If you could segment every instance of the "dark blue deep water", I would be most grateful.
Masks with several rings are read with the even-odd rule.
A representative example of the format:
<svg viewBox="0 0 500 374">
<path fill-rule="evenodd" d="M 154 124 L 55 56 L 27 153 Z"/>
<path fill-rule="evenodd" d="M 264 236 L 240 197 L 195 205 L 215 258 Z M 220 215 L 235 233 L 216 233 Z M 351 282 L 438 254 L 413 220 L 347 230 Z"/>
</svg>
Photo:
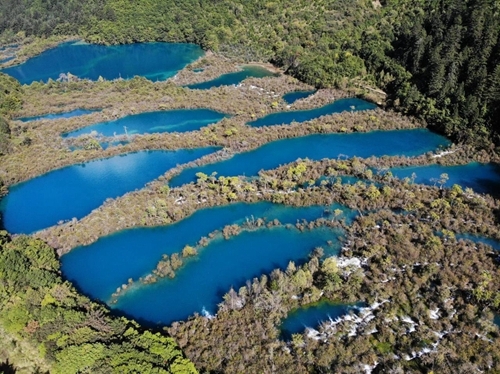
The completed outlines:
<svg viewBox="0 0 500 374">
<path fill-rule="evenodd" d="M 307 328 L 317 329 L 323 321 L 324 322 L 331 320 L 333 321 L 339 317 L 347 314 L 358 306 L 354 304 L 337 304 L 326 301 L 320 301 L 320 302 L 293 310 L 288 315 L 282 322 L 280 327 L 281 333 L 281 337 L 285 340 L 291 340 L 293 334 L 302 333 Z"/>
<path fill-rule="evenodd" d="M 249 126 L 256 127 L 271 126 L 285 124 L 291 124 L 292 122 L 296 122 L 300 123 L 314 119 L 322 116 L 329 115 L 346 111 L 358 111 L 375 109 L 376 105 L 360 99 L 354 98 L 347 98 L 334 101 L 334 102 L 318 108 L 313 109 L 292 111 L 273 113 L 248 123 Z"/>
<path fill-rule="evenodd" d="M 12 233 L 30 233 L 54 225 L 59 221 L 83 217 L 99 206 L 108 198 L 116 198 L 128 192 L 142 187 L 148 182 L 153 180 L 178 164 L 186 163 L 210 153 L 218 149 L 213 147 L 190 150 L 170 151 L 146 151 L 128 154 L 66 167 L 50 172 L 41 176 L 13 186 L 6 197 L 0 201 L 0 209 L 5 229 Z"/>
<path fill-rule="evenodd" d="M 49 78 L 56 80 L 61 73 L 70 73 L 80 78 L 87 78 L 96 81 L 100 76 L 109 80 L 119 78 L 129 79 L 135 76 L 143 76 L 153 81 L 164 80 L 174 75 L 188 64 L 203 55 L 202 49 L 198 46 L 193 44 L 171 43 L 144 43 L 124 45 L 108 46 L 95 45 L 78 42 L 71 42 L 62 44 L 41 54 L 19 65 L 3 69 L 2 72 L 12 76 L 17 79 L 23 84 L 29 84 L 35 81 L 47 82 Z"/>
<path fill-rule="evenodd" d="M 55 119 L 68 118 L 90 114 L 94 112 L 101 111 L 98 109 L 93 110 L 81 109 L 77 109 L 72 111 L 60 113 L 42 115 L 40 116 L 28 117 L 18 118 L 15 120 L 19 120 L 23 122 L 28 122 L 43 119 L 52 120 L 50 119 Z"/>
<path fill-rule="evenodd" d="M 327 248 L 327 241 L 331 240 L 334 244 L 329 249 L 329 254 L 338 254 L 340 243 L 337 239 L 340 232 L 324 228 L 309 230 L 302 233 L 297 230 L 282 227 L 242 233 L 228 240 L 220 239 L 215 240 L 177 272 L 174 279 L 163 279 L 157 283 L 140 287 L 131 290 L 120 297 L 117 304 L 111 306 L 117 310 L 143 322 L 154 324 L 168 324 L 178 320 L 183 320 L 196 312 L 200 314 L 206 312 L 213 314 L 217 311 L 217 305 L 223 301 L 223 296 L 232 287 L 236 290 L 245 285 L 246 281 L 277 268 L 285 269 L 290 261 L 304 262 L 312 250 L 319 247 Z"/>
<path fill-rule="evenodd" d="M 129 135 L 149 133 L 178 132 L 183 132 L 199 130 L 200 128 L 217 122 L 227 116 L 221 113 L 207 109 L 181 109 L 175 110 L 150 112 L 127 116 L 118 120 L 99 123 L 62 135 L 69 137 L 75 137 L 84 134 L 89 134 L 94 131 L 105 136 L 124 135 L 126 130 Z"/>
<path fill-rule="evenodd" d="M 324 158 L 336 158 L 340 155 L 364 157 L 388 155 L 400 155 L 413 156 L 425 153 L 450 144 L 446 138 L 424 129 L 410 130 L 378 131 L 366 133 L 336 134 L 319 134 L 296 138 L 276 141 L 269 143 L 249 152 L 238 154 L 227 160 L 199 167 L 186 169 L 178 175 L 172 178 L 169 183 L 173 188 L 196 180 L 196 173 L 201 172 L 209 175 L 215 172 L 223 176 L 256 176 L 260 170 L 269 170 L 296 160 L 300 158 L 308 158 L 312 160 L 320 160 Z"/>
<path fill-rule="evenodd" d="M 266 69 L 262 67 L 249 65 L 250 66 L 244 66 L 241 71 L 225 74 L 213 80 L 208 81 L 184 86 L 191 89 L 207 89 L 230 85 L 236 85 L 240 83 L 245 79 L 252 77 L 259 78 L 270 76 L 276 76 L 277 74 L 273 73 Z"/>
<path fill-rule="evenodd" d="M 310 96 L 315 93 L 316 93 L 316 89 L 311 91 L 298 91 L 290 92 L 284 95 L 283 96 L 283 100 L 288 104 L 292 104 L 296 101 L 300 99 L 306 98 Z"/>
<path fill-rule="evenodd" d="M 416 176 L 415 182 L 430 185 L 440 185 L 435 181 L 440 179 L 440 175 L 444 173 L 448 174 L 449 179 L 445 186 L 450 187 L 456 183 L 464 188 L 471 187 L 475 192 L 482 193 L 487 193 L 500 198 L 500 165 L 495 163 L 484 164 L 476 163 L 471 163 L 466 165 L 448 166 L 434 165 L 411 167 L 395 168 L 391 169 L 392 174 L 399 178 L 411 177 L 414 172 Z"/>
<path fill-rule="evenodd" d="M 76 248 L 61 258 L 62 270 L 65 277 L 75 283 L 81 291 L 97 299 L 107 301 L 113 292 L 130 278 L 137 280 L 151 272 L 156 266 L 164 254 L 180 253 L 186 245 L 196 246 L 198 240 L 212 232 L 231 224 L 240 224 L 248 220 L 263 218 L 269 221 L 277 218 L 282 224 L 294 224 L 299 220 L 305 219 L 309 221 L 322 217 L 330 217 L 332 211 L 338 208 L 343 209 L 348 220 L 354 218 L 354 213 L 347 209 L 337 205 L 328 208 L 323 206 L 295 207 L 273 204 L 268 201 L 251 204 L 239 203 L 218 207 L 202 209 L 190 216 L 176 223 L 161 227 L 128 229 L 106 237 L 101 238 L 93 244 Z"/>
</svg>

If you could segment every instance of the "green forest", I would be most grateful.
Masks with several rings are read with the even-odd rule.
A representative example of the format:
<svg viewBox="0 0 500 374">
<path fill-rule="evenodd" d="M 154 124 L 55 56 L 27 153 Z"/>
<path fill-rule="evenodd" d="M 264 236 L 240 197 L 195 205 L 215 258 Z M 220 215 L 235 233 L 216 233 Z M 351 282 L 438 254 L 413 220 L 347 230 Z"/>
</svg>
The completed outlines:
<svg viewBox="0 0 500 374">
<path fill-rule="evenodd" d="M 39 36 L 77 34 L 92 42 L 114 44 L 148 41 L 193 42 L 204 48 L 242 59 L 270 61 L 282 67 L 290 74 L 317 87 L 377 87 L 387 92 L 387 106 L 418 117 L 457 140 L 471 142 L 483 146 L 491 139 L 500 145 L 500 41 L 499 36 L 500 24 L 499 5 L 497 0 L 430 0 L 348 1 L 293 1 L 223 0 L 219 1 L 199 0 L 175 1 L 95 0 L 87 2 L 54 0 L 50 1 L 5 1 L 0 2 L 0 26 L 4 38 L 14 38 L 17 32 Z"/>
</svg>

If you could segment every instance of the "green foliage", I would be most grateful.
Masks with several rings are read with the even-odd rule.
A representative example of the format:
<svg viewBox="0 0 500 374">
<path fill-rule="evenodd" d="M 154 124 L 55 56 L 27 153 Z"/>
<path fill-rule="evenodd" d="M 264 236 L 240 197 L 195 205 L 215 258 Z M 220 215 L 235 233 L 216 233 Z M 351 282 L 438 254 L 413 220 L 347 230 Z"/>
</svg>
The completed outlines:
<svg viewBox="0 0 500 374">
<path fill-rule="evenodd" d="M 135 323 L 124 318 L 113 317 L 101 306 L 80 295 L 68 282 L 62 282 L 59 273 L 59 264 L 52 249 L 40 240 L 21 235 L 11 242 L 2 235 L 0 251 L 0 326 L 18 339 L 22 339 L 38 349 L 52 367 L 51 372 L 58 373 L 105 372 L 196 373 L 193 363 L 183 357 L 182 353 L 171 337 L 148 331 L 139 331 Z"/>
<path fill-rule="evenodd" d="M 0 73 L 0 115 L 5 115 L 17 110 L 21 107 L 22 103 L 22 97 L 23 93 L 22 88 L 19 82 L 15 79 L 3 73 Z M 0 132 L 7 132 L 3 123 L 0 127 Z"/>
</svg>

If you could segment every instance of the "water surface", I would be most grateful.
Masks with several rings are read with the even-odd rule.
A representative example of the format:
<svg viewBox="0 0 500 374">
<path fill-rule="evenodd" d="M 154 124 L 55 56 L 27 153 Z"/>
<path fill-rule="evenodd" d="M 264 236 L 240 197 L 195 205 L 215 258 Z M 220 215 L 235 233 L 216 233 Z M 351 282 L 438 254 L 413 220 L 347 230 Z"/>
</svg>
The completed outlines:
<svg viewBox="0 0 500 374">
<path fill-rule="evenodd" d="M 256 127 L 271 126 L 285 124 L 291 124 L 292 122 L 296 122 L 300 123 L 314 119 L 322 116 L 329 115 L 346 111 L 358 111 L 375 109 L 376 105 L 357 98 L 347 98 L 334 101 L 334 102 L 318 108 L 306 110 L 289 111 L 270 114 L 264 117 L 248 123 L 249 126 Z"/>
<path fill-rule="evenodd" d="M 198 130 L 203 127 L 217 122 L 226 117 L 227 115 L 208 109 L 177 109 L 179 110 L 160 111 L 150 112 L 127 116 L 116 120 L 99 123 L 76 130 L 62 135 L 65 137 L 76 137 L 83 134 L 89 134 L 94 131 L 108 137 L 116 135 L 127 135 L 150 133 L 177 132 L 185 132 Z"/>
<path fill-rule="evenodd" d="M 75 283 L 80 290 L 94 298 L 106 301 L 117 288 L 127 282 L 129 278 L 136 280 L 150 273 L 155 269 L 163 254 L 180 253 L 186 245 L 196 246 L 198 240 L 216 230 L 221 230 L 224 226 L 232 224 L 240 224 L 262 218 L 268 221 L 277 219 L 283 224 L 294 224 L 299 220 L 305 219 L 309 221 L 322 217 L 330 217 L 335 209 L 342 209 L 348 221 L 354 217 L 355 213 L 339 205 L 328 207 L 320 206 L 296 207 L 274 204 L 267 202 L 251 203 L 239 203 L 199 210 L 190 216 L 176 223 L 167 226 L 129 229 L 100 239 L 91 245 L 76 248 L 61 258 L 63 276 Z"/>
<path fill-rule="evenodd" d="M 479 193 L 487 193 L 500 198 L 500 165 L 495 163 L 484 164 L 478 163 L 472 163 L 464 165 L 449 166 L 433 165 L 411 167 L 395 168 L 391 169 L 392 174 L 399 178 L 411 177 L 414 172 L 416 176 L 415 182 L 430 185 L 440 185 L 436 181 L 440 179 L 440 175 L 444 173 L 448 174 L 449 180 L 443 185 L 447 187 L 457 184 L 464 188 L 468 187 Z"/>
<path fill-rule="evenodd" d="M 191 89 L 207 89 L 219 87 L 221 86 L 236 85 L 240 83 L 245 79 L 250 77 L 261 78 L 271 76 L 275 76 L 279 75 L 272 72 L 262 67 L 253 65 L 249 65 L 247 66 L 243 66 L 241 71 L 225 74 L 215 79 L 208 81 L 184 86 Z"/>
<path fill-rule="evenodd" d="M 290 312 L 286 318 L 282 322 L 280 329 L 282 338 L 287 341 L 292 339 L 292 334 L 303 333 L 307 328 L 316 329 L 324 322 L 332 320 L 333 321 L 339 317 L 343 316 L 356 309 L 359 306 L 355 304 L 336 304 L 329 301 L 320 301 L 320 302 L 307 306 L 298 308 Z"/>
<path fill-rule="evenodd" d="M 469 234 L 456 234 L 456 238 L 459 239 L 465 239 L 470 240 L 475 243 L 480 243 L 491 246 L 494 250 L 496 250 L 500 251 L 500 241 L 495 239 L 482 236 L 473 235 Z"/>
<path fill-rule="evenodd" d="M 297 229 L 280 228 L 264 229 L 252 232 L 245 232 L 228 240 L 220 239 L 213 241 L 202 251 L 198 257 L 189 262 L 177 272 L 175 279 L 163 279 L 157 283 L 140 287 L 135 290 L 131 290 L 120 297 L 117 304 L 111 307 L 138 320 L 155 324 L 168 324 L 178 320 L 184 320 L 195 312 L 214 314 L 217 310 L 217 305 L 223 301 L 223 296 L 232 287 L 236 290 L 245 285 L 246 281 L 270 272 L 276 268 L 286 269 L 290 260 L 300 263 L 306 260 L 310 252 L 317 247 L 326 247 L 328 239 L 334 242 L 334 247 L 329 249 L 330 254 L 339 253 L 340 243 L 337 238 L 340 232 L 322 227 L 301 233 Z"/>
<path fill-rule="evenodd" d="M 169 181 L 170 186 L 175 187 L 198 180 L 195 173 L 201 172 L 210 175 L 215 171 L 218 175 L 229 176 L 256 176 L 260 170 L 269 170 L 296 160 L 300 158 L 308 158 L 312 160 L 320 160 L 324 158 L 336 158 L 341 155 L 349 157 L 357 156 L 362 157 L 390 155 L 388 156 L 400 155 L 413 156 L 425 153 L 450 144 L 446 138 L 424 129 L 409 130 L 377 131 L 366 133 L 336 134 L 317 134 L 297 138 L 280 140 L 268 143 L 254 150 L 237 154 L 230 159 L 198 167 L 186 169 Z"/>
<path fill-rule="evenodd" d="M 77 109 L 72 111 L 60 113 L 55 113 L 37 116 L 17 118 L 15 119 L 23 122 L 27 122 L 39 120 L 43 119 L 50 120 L 55 119 L 68 118 L 85 115 L 101 111 L 100 109 Z"/>
<path fill-rule="evenodd" d="M 283 100 L 288 104 L 293 104 L 295 101 L 306 98 L 312 95 L 318 91 L 314 90 L 311 90 L 313 91 L 298 91 L 290 92 L 284 95 L 283 96 Z"/>
<path fill-rule="evenodd" d="M 47 82 L 49 78 L 56 80 L 62 74 L 70 73 L 80 78 L 96 80 L 101 76 L 109 80 L 120 78 L 129 79 L 135 76 L 142 76 L 154 81 L 167 79 L 204 54 L 199 46 L 193 44 L 173 43 L 143 43 L 109 46 L 95 45 L 78 42 L 68 42 L 60 45 L 26 61 L 22 64 L 4 69 L 1 71 L 16 78 L 23 84 L 29 84 L 35 81 Z"/>
<path fill-rule="evenodd" d="M 59 221 L 83 217 L 99 206 L 108 198 L 115 198 L 135 189 L 141 188 L 148 182 L 156 178 L 177 165 L 194 160 L 216 150 L 215 147 L 190 150 L 170 151 L 146 151 L 128 154 L 66 167 L 50 172 L 41 176 L 13 186 L 8 193 L 0 202 L 0 210 L 3 215 L 3 225 L 8 232 L 15 233 L 30 233 L 54 225 Z"/>
</svg>

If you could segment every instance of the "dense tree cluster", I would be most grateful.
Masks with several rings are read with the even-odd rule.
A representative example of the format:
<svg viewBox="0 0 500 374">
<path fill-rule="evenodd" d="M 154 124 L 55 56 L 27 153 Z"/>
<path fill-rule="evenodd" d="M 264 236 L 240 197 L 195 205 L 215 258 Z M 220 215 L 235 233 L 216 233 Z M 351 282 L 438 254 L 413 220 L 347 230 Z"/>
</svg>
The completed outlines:
<svg viewBox="0 0 500 374">
<path fill-rule="evenodd" d="M 110 316 L 107 309 L 79 294 L 70 283 L 60 279 L 59 263 L 52 248 L 38 240 L 23 236 L 11 241 L 5 232 L 0 232 L 0 332 L 4 339 L 11 338 L 14 342 L 22 340 L 32 348 L 32 357 L 27 357 L 36 366 L 34 357 L 41 356 L 43 360 L 39 367 L 31 367 L 30 372 L 34 372 L 38 369 L 45 371 L 49 367 L 53 373 L 73 373 L 90 372 L 94 373 L 135 372 L 168 373 L 175 372 L 188 374 L 196 372 L 194 366 L 185 358 L 173 339 L 165 335 L 143 329 L 135 323 L 124 318 Z M 0 360 L 7 352 L 7 359 L 15 350 L 11 347 L 3 347 L 0 351 Z"/>
<path fill-rule="evenodd" d="M 103 7 L 106 0 L 94 0 L 82 2 L 77 0 L 52 0 L 44 1 L 30 0 L 26 1 L 8 0 L 4 0 L 0 2 L 0 29 L 10 35 L 20 32 L 26 33 L 28 35 L 47 36 L 55 34 L 78 34 L 80 26 L 87 25 L 93 20 L 101 17 Z"/>
</svg>

